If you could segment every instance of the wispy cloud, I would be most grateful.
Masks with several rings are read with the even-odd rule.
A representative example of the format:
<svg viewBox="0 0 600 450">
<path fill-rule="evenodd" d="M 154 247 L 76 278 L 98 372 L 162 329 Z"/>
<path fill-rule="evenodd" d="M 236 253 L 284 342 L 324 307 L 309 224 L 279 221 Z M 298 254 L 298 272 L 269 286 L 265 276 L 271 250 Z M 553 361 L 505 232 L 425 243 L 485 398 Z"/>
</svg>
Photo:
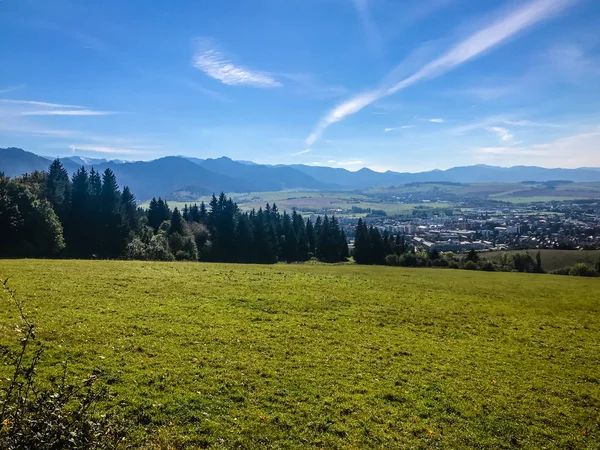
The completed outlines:
<svg viewBox="0 0 600 450">
<path fill-rule="evenodd" d="M 514 165 L 518 164 L 529 165 L 533 164 L 538 165 L 543 164 L 544 167 L 555 167 L 574 168 L 587 166 L 600 167 L 600 155 L 597 144 L 600 137 L 600 128 L 596 127 L 585 132 L 560 138 L 549 142 L 527 146 L 485 147 L 474 149 L 472 152 L 477 160 L 483 162 L 504 165 Z"/>
<path fill-rule="evenodd" d="M 78 150 L 88 152 L 109 154 L 124 155 L 143 154 L 148 153 L 147 151 L 138 149 L 130 148 L 120 148 L 109 146 L 79 144 L 78 144 L 76 145 L 69 145 L 70 149 L 74 152 Z"/>
<path fill-rule="evenodd" d="M 291 86 L 295 92 L 299 95 L 321 100 L 336 98 L 340 97 L 348 93 L 348 89 L 340 85 L 332 85 L 321 82 L 315 75 L 308 73 L 278 73 L 272 75 L 282 78 L 286 78 L 292 82 Z"/>
<path fill-rule="evenodd" d="M 313 150 L 309 149 L 305 149 L 305 150 L 300 151 L 292 154 L 288 156 L 298 156 L 310 153 Z"/>
<path fill-rule="evenodd" d="M 445 121 L 444 119 L 438 118 L 433 118 L 428 120 L 430 121 L 428 122 L 435 123 L 444 123 Z"/>
<path fill-rule="evenodd" d="M 73 105 L 65 104 L 61 104 L 38 101 L 22 100 L 0 99 L 0 104 L 7 104 L 27 106 L 33 106 L 53 108 L 85 108 L 82 106 Z"/>
<path fill-rule="evenodd" d="M 18 100 L 0 99 L 0 116 L 100 116 L 117 114 L 117 112 L 109 111 L 96 110 L 82 106 L 65 104 L 52 103 L 40 101 L 24 100 Z"/>
<path fill-rule="evenodd" d="M 101 111 L 81 109 L 70 110 L 64 109 L 59 109 L 57 110 L 41 110 L 25 111 L 20 113 L 20 115 L 25 116 L 95 116 L 110 115 L 117 114 L 116 112 L 106 111 Z"/>
<path fill-rule="evenodd" d="M 434 78 L 442 75 L 480 55 L 535 24 L 556 14 L 578 0 L 534 0 L 471 35 L 456 45 L 440 57 L 426 64 L 412 75 L 397 82 L 391 86 L 384 83 L 374 90 L 362 93 L 339 105 L 324 116 L 306 140 L 307 145 L 312 145 L 329 126 L 359 111 L 374 102 L 382 98 L 398 92 L 422 80 Z"/>
<path fill-rule="evenodd" d="M 414 128 L 414 125 L 402 125 L 404 126 L 394 127 L 385 128 L 384 131 L 385 132 L 390 132 L 399 130 L 403 129 L 407 129 Z"/>
<path fill-rule="evenodd" d="M 20 85 L 10 86 L 6 88 L 0 89 L 0 94 L 3 94 L 15 91 L 21 89 L 25 87 L 25 84 L 18 84 Z"/>
<path fill-rule="evenodd" d="M 197 49 L 193 57 L 193 66 L 207 75 L 227 85 L 242 85 L 263 88 L 270 88 L 281 87 L 282 85 L 279 81 L 275 80 L 271 74 L 267 72 L 255 70 L 241 65 L 237 65 L 223 53 L 216 48 L 214 42 L 209 39 L 199 39 L 196 41 Z"/>
<path fill-rule="evenodd" d="M 499 126 L 501 125 L 528 128 L 560 128 L 562 125 L 546 122 L 540 122 L 524 119 L 517 119 L 498 116 L 492 116 L 464 125 L 458 126 L 451 130 L 455 134 L 461 135 L 476 130 L 484 129 L 494 131 L 493 128 L 504 128 Z"/>
<path fill-rule="evenodd" d="M 377 51 L 381 51 L 381 37 L 379 32 L 372 18 L 369 6 L 369 0 L 353 0 L 356 9 L 358 13 L 364 29 L 370 44 L 373 50 Z"/>
<path fill-rule="evenodd" d="M 497 134 L 497 135 L 501 140 L 506 141 L 511 141 L 514 137 L 506 128 L 500 127 L 491 127 L 490 130 L 491 131 Z"/>
</svg>

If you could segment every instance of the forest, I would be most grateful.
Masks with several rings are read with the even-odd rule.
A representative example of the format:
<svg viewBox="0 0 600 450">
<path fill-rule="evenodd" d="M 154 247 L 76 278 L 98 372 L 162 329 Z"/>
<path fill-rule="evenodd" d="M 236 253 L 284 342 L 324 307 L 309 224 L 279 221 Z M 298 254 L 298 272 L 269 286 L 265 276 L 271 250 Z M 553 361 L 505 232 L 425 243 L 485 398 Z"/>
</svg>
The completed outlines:
<svg viewBox="0 0 600 450">
<path fill-rule="evenodd" d="M 50 166 L 47 172 L 36 171 L 13 179 L 0 175 L 0 257 L 46 257 L 160 260 L 166 261 L 175 260 L 256 263 L 265 263 L 305 261 L 314 258 L 326 262 L 341 262 L 349 257 L 348 245 L 345 233 L 334 216 L 318 216 L 313 223 L 296 212 L 280 212 L 275 204 L 247 212 L 241 211 L 235 203 L 222 192 L 218 197 L 214 195 L 207 208 L 204 203 L 171 210 L 164 199 L 153 199 L 147 211 L 137 207 L 135 198 L 128 186 L 120 190 L 115 174 L 108 167 L 102 174 L 82 167 L 71 178 L 58 158 Z"/>
</svg>

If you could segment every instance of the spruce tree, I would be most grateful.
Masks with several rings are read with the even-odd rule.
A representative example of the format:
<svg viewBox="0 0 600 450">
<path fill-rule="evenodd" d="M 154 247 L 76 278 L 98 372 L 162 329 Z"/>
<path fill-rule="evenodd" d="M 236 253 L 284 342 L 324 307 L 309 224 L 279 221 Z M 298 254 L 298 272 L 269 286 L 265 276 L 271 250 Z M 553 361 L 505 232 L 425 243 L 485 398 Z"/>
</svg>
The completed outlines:
<svg viewBox="0 0 600 450">
<path fill-rule="evenodd" d="M 113 258 L 121 256 L 126 243 L 122 236 L 120 206 L 120 199 L 121 195 L 117 183 L 115 175 L 109 167 L 103 172 L 102 183 L 102 188 L 100 198 L 100 214 L 102 229 L 102 244 L 101 253 L 104 257 Z"/>
<path fill-rule="evenodd" d="M 64 227 L 68 220 L 71 204 L 71 184 L 68 173 L 58 158 L 50 164 L 46 181 L 45 195 Z"/>
</svg>

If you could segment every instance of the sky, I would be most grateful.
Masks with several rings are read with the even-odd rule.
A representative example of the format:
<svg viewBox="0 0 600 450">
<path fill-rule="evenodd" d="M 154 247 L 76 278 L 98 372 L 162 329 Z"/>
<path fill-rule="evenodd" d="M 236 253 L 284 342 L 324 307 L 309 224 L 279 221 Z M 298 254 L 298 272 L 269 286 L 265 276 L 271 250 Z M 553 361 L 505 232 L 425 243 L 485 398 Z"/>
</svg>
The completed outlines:
<svg viewBox="0 0 600 450">
<path fill-rule="evenodd" d="M 77 156 L 130 160 L 148 160 L 174 154 L 210 159 L 223 156 L 266 164 L 307 164 L 357 169 L 419 171 L 477 164 L 558 167 L 600 167 L 600 0 L 181 0 L 169 2 L 154 0 L 0 0 L 0 147 L 18 147 L 46 156 Z"/>
</svg>

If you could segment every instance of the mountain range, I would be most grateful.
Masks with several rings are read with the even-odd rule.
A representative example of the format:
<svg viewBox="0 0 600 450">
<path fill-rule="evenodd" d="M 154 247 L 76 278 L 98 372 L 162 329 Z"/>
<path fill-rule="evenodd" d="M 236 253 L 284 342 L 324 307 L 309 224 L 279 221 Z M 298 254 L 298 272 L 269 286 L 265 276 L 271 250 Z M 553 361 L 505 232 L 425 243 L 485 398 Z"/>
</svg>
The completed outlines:
<svg viewBox="0 0 600 450">
<path fill-rule="evenodd" d="M 140 201 L 159 196 L 169 199 L 193 200 L 199 196 L 222 191 L 229 193 L 275 191 L 287 189 L 332 190 L 340 189 L 349 190 L 424 182 L 478 183 L 535 181 L 540 182 L 559 180 L 578 182 L 600 182 L 600 168 L 550 169 L 534 166 L 501 167 L 485 165 L 462 166 L 444 170 L 435 170 L 416 173 L 387 171 L 379 173 L 365 167 L 355 172 L 340 168 L 303 165 L 264 165 L 246 161 L 236 161 L 226 157 L 207 159 L 179 156 L 169 156 L 149 161 L 132 161 L 110 160 L 73 156 L 60 159 L 70 175 L 82 166 L 100 171 L 110 168 L 115 174 L 120 185 L 128 185 Z M 0 172 L 12 177 L 37 170 L 46 170 L 52 159 L 17 148 L 0 148 Z"/>
</svg>

